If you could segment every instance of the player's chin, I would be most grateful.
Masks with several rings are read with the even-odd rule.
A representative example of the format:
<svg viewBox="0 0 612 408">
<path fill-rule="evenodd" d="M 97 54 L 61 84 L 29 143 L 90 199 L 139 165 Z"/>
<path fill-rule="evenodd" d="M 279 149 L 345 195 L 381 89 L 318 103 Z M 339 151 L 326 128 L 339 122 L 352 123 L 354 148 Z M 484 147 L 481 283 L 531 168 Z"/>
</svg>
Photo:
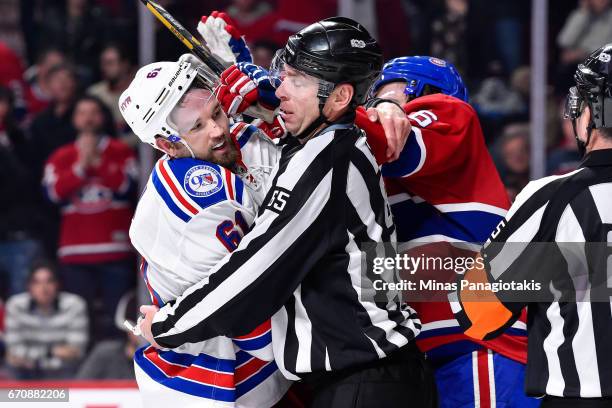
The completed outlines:
<svg viewBox="0 0 612 408">
<path fill-rule="evenodd" d="M 214 162 L 222 166 L 227 168 L 231 168 L 236 162 L 238 157 L 238 153 L 235 147 L 232 146 L 229 148 L 219 152 L 213 151 Z"/>
</svg>

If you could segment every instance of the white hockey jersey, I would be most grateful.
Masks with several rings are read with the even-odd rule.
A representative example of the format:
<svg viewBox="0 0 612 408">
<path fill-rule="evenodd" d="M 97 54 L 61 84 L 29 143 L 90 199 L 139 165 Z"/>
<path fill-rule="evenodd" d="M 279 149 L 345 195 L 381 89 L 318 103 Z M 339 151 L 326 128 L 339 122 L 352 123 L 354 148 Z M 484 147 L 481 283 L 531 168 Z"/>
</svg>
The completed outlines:
<svg viewBox="0 0 612 408">
<path fill-rule="evenodd" d="M 225 256 L 234 250 L 251 225 L 270 184 L 267 179 L 280 155 L 280 149 L 255 127 L 242 123 L 232 125 L 232 132 L 241 148 L 242 158 L 239 168 L 240 177 L 221 166 L 192 158 L 171 159 L 165 156 L 157 162 L 139 202 L 130 230 L 130 239 L 143 258 L 141 272 L 154 304 L 160 306 L 175 299 L 194 283 L 208 280 L 209 270 Z M 137 381 L 146 407 L 165 407 L 173 405 L 183 407 L 269 407 L 276 403 L 284 394 L 290 384 L 278 370 L 272 356 L 270 321 L 267 321 L 248 335 L 232 339 L 221 336 L 201 343 L 188 343 L 174 350 L 158 350 L 150 346 L 139 349 L 135 355 L 135 368 Z"/>
</svg>

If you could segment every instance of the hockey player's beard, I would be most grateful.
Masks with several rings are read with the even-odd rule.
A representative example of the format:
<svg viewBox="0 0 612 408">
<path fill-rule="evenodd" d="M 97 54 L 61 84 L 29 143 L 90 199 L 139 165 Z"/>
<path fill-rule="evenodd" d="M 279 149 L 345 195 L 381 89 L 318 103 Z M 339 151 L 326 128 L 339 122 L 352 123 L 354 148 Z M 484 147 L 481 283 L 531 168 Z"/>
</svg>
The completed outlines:
<svg viewBox="0 0 612 408">
<path fill-rule="evenodd" d="M 231 169 L 236 163 L 239 157 L 239 153 L 237 148 L 230 137 L 225 138 L 225 143 L 223 147 L 223 151 L 218 151 L 211 148 L 209 154 L 210 158 L 205 160 L 218 164 L 229 169 Z"/>
</svg>

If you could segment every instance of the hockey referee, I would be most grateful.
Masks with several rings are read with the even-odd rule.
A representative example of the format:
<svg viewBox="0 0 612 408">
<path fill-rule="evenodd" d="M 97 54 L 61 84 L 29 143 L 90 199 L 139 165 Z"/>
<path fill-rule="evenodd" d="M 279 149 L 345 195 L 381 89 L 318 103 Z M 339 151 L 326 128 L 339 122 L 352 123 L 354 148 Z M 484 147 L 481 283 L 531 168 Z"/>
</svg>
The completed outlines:
<svg viewBox="0 0 612 408">
<path fill-rule="evenodd" d="M 382 54 L 378 44 L 361 25 L 347 18 L 335 17 L 310 25 L 291 37 L 285 47 L 276 54 L 271 72 L 275 79 L 282 117 L 291 135 L 272 174 L 272 183 L 252 230 L 244 237 L 235 251 L 212 270 L 210 280 L 193 286 L 174 302 L 149 315 L 141 327 L 147 335 L 147 320 L 153 320 L 151 331 L 155 342 L 162 347 L 175 348 L 185 343 L 198 342 L 220 335 L 234 338 L 248 333 L 272 316 L 272 340 L 276 364 L 289 380 L 302 380 L 312 388 L 314 397 L 311 407 L 431 407 L 435 396 L 435 382 L 413 340 L 422 328 L 414 310 L 402 305 L 395 292 L 384 293 L 384 302 L 374 295 L 371 270 L 362 271 L 362 244 L 395 241 L 395 231 L 379 169 L 362 133 L 354 124 L 356 106 L 364 103 L 370 86 L 382 67 Z"/>
<path fill-rule="evenodd" d="M 612 407 L 612 91 L 612 43 L 592 53 L 577 69 L 575 76 L 576 86 L 570 89 L 566 105 L 566 118 L 572 121 L 579 149 L 585 156 L 578 169 L 566 175 L 549 177 L 531 182 L 519 195 L 504 221 L 493 234 L 481 252 L 486 269 L 473 269 L 465 274 L 459 292 L 450 296 L 456 316 L 469 335 L 477 339 L 488 339 L 500 333 L 517 319 L 523 306 L 528 305 L 528 351 L 526 381 L 527 395 L 544 397 L 542 408 L 563 407 Z M 535 280 L 548 295 L 548 302 L 539 295 L 532 302 L 518 293 L 494 292 L 464 284 L 485 284 Z M 488 302 L 477 301 L 476 294 L 484 297 Z"/>
</svg>

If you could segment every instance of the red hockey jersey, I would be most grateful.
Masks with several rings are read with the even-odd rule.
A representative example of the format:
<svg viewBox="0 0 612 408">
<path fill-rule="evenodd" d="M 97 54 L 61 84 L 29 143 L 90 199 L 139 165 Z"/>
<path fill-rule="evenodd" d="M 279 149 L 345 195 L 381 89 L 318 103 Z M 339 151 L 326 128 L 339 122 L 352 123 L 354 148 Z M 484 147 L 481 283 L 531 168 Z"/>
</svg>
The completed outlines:
<svg viewBox="0 0 612 408">
<path fill-rule="evenodd" d="M 413 127 L 405 148 L 397 161 L 383 165 L 382 170 L 396 226 L 400 251 L 409 253 L 413 256 L 438 254 L 448 250 L 455 256 L 467 255 L 479 249 L 478 243 L 484 242 L 503 218 L 510 204 L 504 187 L 487 149 L 477 115 L 470 105 L 456 98 L 440 94 L 416 98 L 404 106 Z M 485 346 L 517 361 L 526 362 L 526 328 L 524 316 L 505 334 L 493 341 L 477 343 L 464 335 L 447 302 L 410 303 L 419 314 L 424 327 L 416 343 L 433 359 L 447 359 Z M 448 282 L 456 280 L 456 276 L 440 276 L 436 270 L 433 275 L 424 277 Z"/>
<path fill-rule="evenodd" d="M 104 137 L 97 143 L 101 159 L 99 166 L 85 170 L 78 167 L 78 150 L 75 142 L 61 147 L 54 152 L 46 163 L 43 185 L 49 199 L 60 206 L 62 215 L 58 254 L 59 259 L 64 263 L 94 263 L 124 259 L 130 255 L 131 249 L 128 233 L 133 211 L 129 197 L 136 185 L 136 168 L 134 154 L 130 147 L 119 141 Z"/>
</svg>

